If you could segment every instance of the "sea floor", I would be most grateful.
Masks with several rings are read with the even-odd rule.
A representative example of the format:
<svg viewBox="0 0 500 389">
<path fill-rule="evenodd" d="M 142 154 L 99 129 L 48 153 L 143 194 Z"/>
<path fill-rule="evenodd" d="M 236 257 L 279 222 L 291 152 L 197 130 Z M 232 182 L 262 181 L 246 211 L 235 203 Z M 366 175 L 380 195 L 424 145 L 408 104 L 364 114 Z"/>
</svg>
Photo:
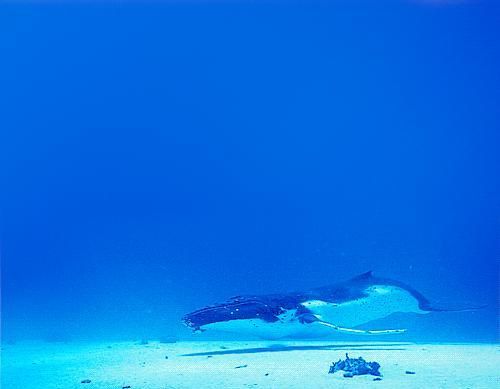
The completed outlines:
<svg viewBox="0 0 500 389">
<path fill-rule="evenodd" d="M 20 343 L 2 346 L 1 359 L 1 387 L 7 389 L 86 389 L 107 388 L 153 389 L 193 388 L 197 389 L 224 388 L 267 388 L 271 389 L 362 388 L 428 388 L 487 389 L 500 387 L 500 351 L 498 345 L 474 344 L 429 344 L 366 342 L 308 342 L 304 341 L 264 342 L 208 342 L 151 343 L 141 344 L 129 342 L 111 343 Z M 368 361 L 376 361 L 381 364 L 382 381 L 372 381 L 375 377 L 368 375 L 345 378 L 342 373 L 328 374 L 331 363 L 345 357 L 346 352 L 352 358 L 362 357 Z M 90 379 L 90 384 L 81 382 Z"/>
</svg>

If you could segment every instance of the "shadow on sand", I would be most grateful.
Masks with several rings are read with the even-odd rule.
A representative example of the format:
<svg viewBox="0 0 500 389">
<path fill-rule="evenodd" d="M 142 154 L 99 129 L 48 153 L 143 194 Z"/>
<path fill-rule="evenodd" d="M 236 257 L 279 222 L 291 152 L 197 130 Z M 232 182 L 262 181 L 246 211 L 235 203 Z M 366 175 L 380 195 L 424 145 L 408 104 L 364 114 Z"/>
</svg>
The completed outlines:
<svg viewBox="0 0 500 389">
<path fill-rule="evenodd" d="M 279 352 L 296 351 L 319 350 L 319 351 L 323 350 L 330 351 L 350 349 L 364 351 L 389 350 L 404 350 L 406 349 L 401 347 L 405 345 L 404 343 L 388 343 L 386 344 L 345 344 L 323 345 L 310 345 L 292 346 L 277 344 L 271 345 L 267 347 L 249 348 L 242 349 L 222 350 L 184 354 L 180 356 L 209 356 L 235 354 L 249 354 L 256 353 Z"/>
</svg>

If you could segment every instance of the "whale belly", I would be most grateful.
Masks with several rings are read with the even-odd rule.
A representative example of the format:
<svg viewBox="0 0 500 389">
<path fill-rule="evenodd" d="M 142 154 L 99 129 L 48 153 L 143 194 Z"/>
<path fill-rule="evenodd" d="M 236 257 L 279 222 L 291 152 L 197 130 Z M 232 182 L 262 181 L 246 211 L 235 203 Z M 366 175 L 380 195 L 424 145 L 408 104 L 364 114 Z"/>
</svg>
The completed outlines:
<svg viewBox="0 0 500 389">
<path fill-rule="evenodd" d="M 202 330 L 212 330 L 235 333 L 246 334 L 259 337 L 265 339 L 277 339 L 285 337 L 300 338 L 318 337 L 333 333 L 332 330 L 320 325 L 316 323 L 309 323 L 305 324 L 299 321 L 296 315 L 296 309 L 289 310 L 278 316 L 278 321 L 270 322 L 258 318 L 248 319 L 239 319 L 212 323 L 202 326 Z"/>
</svg>

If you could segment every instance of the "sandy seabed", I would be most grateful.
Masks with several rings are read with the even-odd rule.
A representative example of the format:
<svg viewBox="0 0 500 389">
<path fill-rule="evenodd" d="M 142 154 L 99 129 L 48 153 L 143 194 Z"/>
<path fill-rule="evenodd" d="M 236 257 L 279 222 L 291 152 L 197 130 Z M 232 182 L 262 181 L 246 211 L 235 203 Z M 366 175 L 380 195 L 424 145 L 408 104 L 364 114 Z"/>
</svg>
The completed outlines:
<svg viewBox="0 0 500 389">
<path fill-rule="evenodd" d="M 400 389 L 423 388 L 491 389 L 500 387 L 500 349 L 498 345 L 478 344 L 415 344 L 411 343 L 302 341 L 264 342 L 255 341 L 245 342 L 189 342 L 171 343 L 150 342 L 146 345 L 131 342 L 107 343 L 23 343 L 2 346 L 1 377 L 2 389 L 86 389 L 107 388 L 153 389 L 193 388 L 197 389 L 224 388 L 268 388 L 272 389 L 299 388 L 396 388 Z M 361 356 L 366 360 L 379 362 L 383 376 L 381 381 L 372 381 L 375 377 L 367 375 L 344 378 L 342 372 L 328 374 L 331 363 L 345 357 L 346 352 L 352 359 Z M 406 374 L 407 370 L 416 374 Z M 91 383 L 81 383 L 89 379 Z"/>
</svg>

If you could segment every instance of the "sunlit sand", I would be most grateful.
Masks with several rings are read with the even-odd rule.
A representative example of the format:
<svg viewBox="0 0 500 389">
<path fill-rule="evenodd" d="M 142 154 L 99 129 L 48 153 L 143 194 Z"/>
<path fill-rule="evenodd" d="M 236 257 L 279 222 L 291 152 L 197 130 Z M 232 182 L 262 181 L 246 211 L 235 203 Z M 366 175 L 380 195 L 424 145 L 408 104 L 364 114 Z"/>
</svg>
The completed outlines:
<svg viewBox="0 0 500 389">
<path fill-rule="evenodd" d="M 281 342 L 226 342 L 209 341 L 168 343 L 150 342 L 144 345 L 137 342 L 101 343 L 28 343 L 7 344 L 2 346 L 2 389 L 54 389 L 131 388 L 154 389 L 191 388 L 201 389 L 219 388 L 377 388 L 457 388 L 484 389 L 498 387 L 499 379 L 500 354 L 498 345 L 480 344 L 426 344 L 375 342 L 285 341 Z M 381 364 L 382 381 L 373 381 L 375 377 L 368 375 L 345 378 L 342 373 L 328 374 L 331 363 L 345 357 L 346 352 L 351 357 L 362 357 L 368 361 L 376 361 Z"/>
</svg>

